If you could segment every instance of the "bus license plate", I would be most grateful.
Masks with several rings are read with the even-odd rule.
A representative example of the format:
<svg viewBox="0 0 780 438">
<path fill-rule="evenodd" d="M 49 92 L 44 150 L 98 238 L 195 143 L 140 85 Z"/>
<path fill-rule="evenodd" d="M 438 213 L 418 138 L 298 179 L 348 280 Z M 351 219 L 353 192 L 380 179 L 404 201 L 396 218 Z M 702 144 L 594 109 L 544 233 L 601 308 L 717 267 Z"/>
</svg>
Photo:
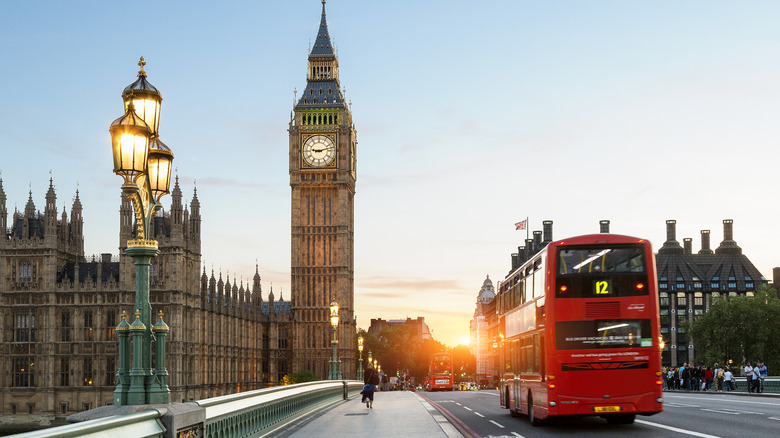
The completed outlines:
<svg viewBox="0 0 780 438">
<path fill-rule="evenodd" d="M 598 406 L 594 408 L 594 411 L 599 413 L 612 412 L 620 412 L 621 408 L 620 406 Z"/>
<path fill-rule="evenodd" d="M 435 383 L 439 385 L 445 385 L 449 383 L 449 380 L 436 380 Z"/>
</svg>

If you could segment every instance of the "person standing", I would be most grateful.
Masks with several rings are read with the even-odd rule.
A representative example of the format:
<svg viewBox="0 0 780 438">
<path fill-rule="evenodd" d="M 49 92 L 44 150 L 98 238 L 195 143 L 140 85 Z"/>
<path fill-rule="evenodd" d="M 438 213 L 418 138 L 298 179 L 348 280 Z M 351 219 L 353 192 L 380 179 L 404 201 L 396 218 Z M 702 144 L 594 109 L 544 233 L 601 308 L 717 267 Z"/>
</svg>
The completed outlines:
<svg viewBox="0 0 780 438">
<path fill-rule="evenodd" d="M 746 378 L 748 392 L 751 393 L 753 392 L 752 377 L 753 379 L 753 367 L 752 367 L 750 362 L 747 362 L 743 370 L 745 374 Z"/>
<path fill-rule="evenodd" d="M 727 391 L 731 391 L 735 388 L 732 386 L 733 374 L 730 369 L 731 368 L 726 368 L 724 374 L 724 380 Z"/>
<path fill-rule="evenodd" d="M 366 403 L 367 408 L 373 409 L 374 394 L 380 381 L 379 375 L 378 374 L 371 364 L 369 364 L 365 372 L 364 379 L 364 387 L 361 393 L 363 395 L 362 402 Z"/>
<path fill-rule="evenodd" d="M 760 381 L 758 387 L 761 394 L 764 390 L 764 383 L 768 373 L 767 368 L 762 360 L 759 364 L 758 369 L 759 367 Z"/>
<path fill-rule="evenodd" d="M 760 393 L 761 391 L 761 378 L 759 365 L 758 362 L 754 368 L 753 368 L 752 372 L 752 376 L 753 392 L 756 393 Z"/>
<path fill-rule="evenodd" d="M 713 375 L 713 371 L 711 367 L 708 366 L 704 374 L 704 390 L 707 391 L 713 390 L 712 389 Z"/>
</svg>

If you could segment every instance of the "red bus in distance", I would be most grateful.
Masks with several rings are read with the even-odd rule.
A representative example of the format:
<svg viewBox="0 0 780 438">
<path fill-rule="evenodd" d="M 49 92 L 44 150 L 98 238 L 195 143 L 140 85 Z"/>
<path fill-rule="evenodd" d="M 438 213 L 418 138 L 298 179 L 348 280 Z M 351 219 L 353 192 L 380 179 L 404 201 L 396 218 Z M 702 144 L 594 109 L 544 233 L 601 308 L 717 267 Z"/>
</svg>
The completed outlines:
<svg viewBox="0 0 780 438">
<path fill-rule="evenodd" d="M 428 376 L 429 384 L 428 391 L 454 391 L 454 382 L 452 356 L 450 353 L 436 353 L 431 356 Z"/>
<path fill-rule="evenodd" d="M 612 424 L 631 424 L 636 415 L 652 415 L 663 411 L 661 353 L 661 344 L 655 262 L 650 243 L 643 239 L 611 234 L 599 234 L 575 237 L 550 243 L 500 282 L 497 291 L 500 337 L 499 358 L 502 369 L 499 386 L 501 406 L 507 408 L 512 416 L 527 415 L 535 427 L 546 419 L 563 416 L 601 416 Z"/>
</svg>

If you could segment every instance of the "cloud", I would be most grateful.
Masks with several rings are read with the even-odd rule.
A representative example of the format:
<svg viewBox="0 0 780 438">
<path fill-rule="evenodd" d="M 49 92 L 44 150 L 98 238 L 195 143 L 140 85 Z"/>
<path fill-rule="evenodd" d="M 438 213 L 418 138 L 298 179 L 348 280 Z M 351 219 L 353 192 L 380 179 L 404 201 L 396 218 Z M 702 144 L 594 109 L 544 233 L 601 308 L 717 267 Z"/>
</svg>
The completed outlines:
<svg viewBox="0 0 780 438">
<path fill-rule="evenodd" d="M 375 277 L 366 277 L 357 281 L 357 289 L 364 289 L 391 290 L 394 296 L 405 295 L 414 295 L 421 291 L 459 290 L 464 288 L 460 282 L 452 279 L 435 279 L 435 280 L 416 278 L 407 278 L 374 276 Z M 372 293 L 372 297 L 377 295 Z"/>
</svg>

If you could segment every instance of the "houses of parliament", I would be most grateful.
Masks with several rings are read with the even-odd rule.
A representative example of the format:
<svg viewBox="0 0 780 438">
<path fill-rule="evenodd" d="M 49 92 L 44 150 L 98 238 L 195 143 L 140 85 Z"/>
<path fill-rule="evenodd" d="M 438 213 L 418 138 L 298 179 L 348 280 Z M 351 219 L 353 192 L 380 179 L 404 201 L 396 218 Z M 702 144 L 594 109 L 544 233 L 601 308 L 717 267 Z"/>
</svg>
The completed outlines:
<svg viewBox="0 0 780 438">
<path fill-rule="evenodd" d="M 356 133 L 350 109 L 344 100 L 338 76 L 338 60 L 329 39 L 324 2 L 316 41 L 309 54 L 306 89 L 294 106 L 289 126 L 289 158 L 291 197 L 291 293 L 289 299 L 262 290 L 259 266 L 248 284 L 201 266 L 201 206 L 194 186 L 190 200 L 185 200 L 177 177 L 170 195 L 170 207 L 153 219 L 149 237 L 157 241 L 160 253 L 150 266 L 150 300 L 154 314 L 161 310 L 171 331 L 166 339 L 166 358 L 172 402 L 184 402 L 261 388 L 279 383 L 285 375 L 306 370 L 326 380 L 331 350 L 330 302 L 340 303 L 339 350 L 343 378 L 356 377 L 356 324 L 354 314 L 354 200 L 356 176 Z M 84 240 L 87 236 L 78 189 L 68 211 L 58 211 L 54 180 L 50 179 L 41 212 L 31 191 L 23 211 L 8 212 L 8 201 L 0 178 L 0 419 L 0 423 L 24 416 L 46 420 L 113 403 L 119 347 L 116 330 L 124 311 L 131 314 L 135 300 L 135 269 L 132 258 L 125 253 L 128 240 L 134 239 L 134 212 L 130 201 L 124 194 L 120 195 L 118 255 L 84 256 Z"/>
</svg>

